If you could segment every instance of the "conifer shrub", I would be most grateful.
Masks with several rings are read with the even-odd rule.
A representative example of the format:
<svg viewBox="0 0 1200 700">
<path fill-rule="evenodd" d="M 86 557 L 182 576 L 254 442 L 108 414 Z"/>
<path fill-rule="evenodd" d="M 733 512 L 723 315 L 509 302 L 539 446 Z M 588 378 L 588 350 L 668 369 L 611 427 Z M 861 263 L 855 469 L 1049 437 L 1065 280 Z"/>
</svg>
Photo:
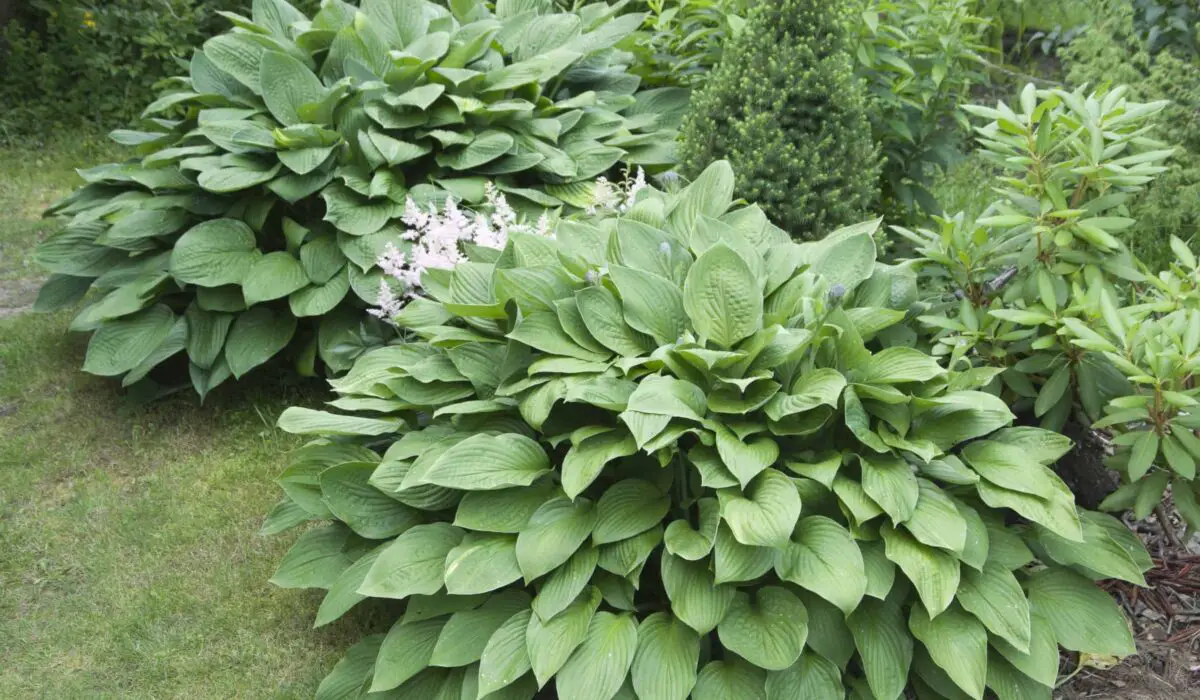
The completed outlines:
<svg viewBox="0 0 1200 700">
<path fill-rule="evenodd" d="M 918 296 L 912 271 L 876 262 L 875 221 L 836 230 L 821 242 L 794 243 L 755 206 L 734 208 L 734 174 L 722 161 L 675 195 L 640 187 L 615 207 L 557 224 L 554 236 L 512 230 L 500 248 L 473 245 L 453 270 L 427 270 L 418 295 L 392 317 L 410 340 L 372 351 L 335 383 L 337 412 L 292 407 L 279 420 L 283 430 L 314 437 L 279 479 L 286 496 L 265 523 L 269 533 L 308 523 L 272 578 L 283 587 L 328 589 L 316 622 L 327 625 L 369 597 L 397 602 L 393 627 L 354 645 L 318 688 L 317 698 L 454 698 L 598 700 L 790 700 L 814 698 L 984 698 L 1049 698 L 1056 679 L 1060 649 L 1121 656 L 1135 651 L 1126 619 L 1094 579 L 1115 577 L 1140 584 L 1151 561 L 1135 536 L 1111 516 L 1078 510 L 1065 486 L 1047 466 L 1070 448 L 1070 439 L 1043 429 L 1015 426 L 1007 404 L 983 389 L 995 372 L 951 369 L 904 343 L 907 312 Z"/>
<path fill-rule="evenodd" d="M 749 14 L 746 27 L 730 45 L 705 87 L 693 97 L 692 108 L 682 128 L 681 159 L 688 174 L 696 174 L 714 160 L 726 158 L 740 175 L 737 195 L 758 203 L 774 221 L 796 239 L 818 239 L 836 228 L 862 219 L 878 197 L 879 160 L 867 114 L 864 88 L 855 76 L 848 47 L 847 6 L 843 0 L 784 0 L 757 4 Z"/>
</svg>

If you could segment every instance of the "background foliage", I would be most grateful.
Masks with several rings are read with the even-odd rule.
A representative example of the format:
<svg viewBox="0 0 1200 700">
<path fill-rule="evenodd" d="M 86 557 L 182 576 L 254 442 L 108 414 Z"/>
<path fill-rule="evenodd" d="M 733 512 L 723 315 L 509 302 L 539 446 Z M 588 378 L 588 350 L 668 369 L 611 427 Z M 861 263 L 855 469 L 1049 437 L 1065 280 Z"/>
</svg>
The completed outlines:
<svg viewBox="0 0 1200 700">
<path fill-rule="evenodd" d="M 738 195 L 757 203 L 794 238 L 817 240 L 833 229 L 861 219 L 878 198 L 879 156 L 871 136 L 863 85 L 854 75 L 848 45 L 848 2 L 784 1 L 758 4 L 749 14 L 746 28 L 727 48 L 724 57 L 705 86 L 692 97 L 692 107 L 681 131 L 680 155 L 686 171 L 694 175 L 716 159 L 727 159 L 739 174 Z"/>
<path fill-rule="evenodd" d="M 1133 252 L 1153 270 L 1164 269 L 1174 257 L 1169 247 L 1169 236 L 1174 235 L 1191 242 L 1200 228 L 1200 67 L 1195 56 L 1168 49 L 1153 54 L 1134 31 L 1133 10 L 1129 3 L 1107 0 L 1099 5 L 1101 11 L 1093 27 L 1062 51 L 1069 84 L 1098 86 L 1121 84 L 1129 86 L 1130 94 L 1140 100 L 1170 100 L 1169 104 L 1156 126 L 1158 138 L 1177 149 L 1169 164 L 1171 168 L 1157 180 L 1140 200 L 1133 203 L 1130 215 L 1137 222 L 1128 237 Z"/>
<path fill-rule="evenodd" d="M 154 97 L 156 83 L 179 72 L 179 59 L 189 59 L 193 49 L 228 25 L 217 11 L 249 11 L 251 0 L 114 0 L 103 2 L 80 0 L 35 0 L 19 3 L 13 21 L 4 27 L 0 47 L 0 140 L 11 141 L 89 122 L 109 126 L 131 121 Z M 320 0 L 301 0 L 299 6 L 313 12 Z"/>
</svg>

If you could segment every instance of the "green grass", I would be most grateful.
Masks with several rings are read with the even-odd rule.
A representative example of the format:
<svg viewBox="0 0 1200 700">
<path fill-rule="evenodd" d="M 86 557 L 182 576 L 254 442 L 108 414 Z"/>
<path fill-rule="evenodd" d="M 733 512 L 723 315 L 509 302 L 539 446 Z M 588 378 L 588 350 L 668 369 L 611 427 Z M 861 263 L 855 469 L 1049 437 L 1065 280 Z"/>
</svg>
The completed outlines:
<svg viewBox="0 0 1200 700">
<path fill-rule="evenodd" d="M 280 492 L 272 482 L 298 441 L 273 428 L 275 417 L 290 403 L 316 404 L 325 396 L 320 387 L 290 385 L 273 378 L 222 386 L 202 408 L 189 392 L 144 406 L 122 396 L 116 383 L 80 373 L 87 338 L 66 333 L 70 313 L 47 316 L 23 314 L 0 320 L 0 698 L 308 698 L 342 652 L 361 635 L 364 614 L 319 631 L 310 629 L 320 592 L 276 589 L 266 582 L 294 535 L 263 538 L 256 531 Z M 43 206 L 76 184 L 70 166 L 92 160 L 104 148 L 84 139 L 80 144 L 60 143 L 51 152 L 0 152 L 0 251 L 0 283 L 40 276 L 28 257 L 36 240 L 50 229 L 36 218 Z"/>
</svg>

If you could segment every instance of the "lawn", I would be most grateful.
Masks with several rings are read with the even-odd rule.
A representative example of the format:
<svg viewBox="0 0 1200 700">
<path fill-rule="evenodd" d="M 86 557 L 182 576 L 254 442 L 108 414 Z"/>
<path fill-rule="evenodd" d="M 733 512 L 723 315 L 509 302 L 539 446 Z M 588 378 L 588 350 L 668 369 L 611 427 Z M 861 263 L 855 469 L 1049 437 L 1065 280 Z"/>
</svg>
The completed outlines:
<svg viewBox="0 0 1200 700">
<path fill-rule="evenodd" d="M 272 482 L 297 440 L 274 429 L 275 418 L 290 403 L 317 404 L 321 386 L 301 386 L 270 377 L 223 387 L 202 407 L 189 391 L 147 406 L 122 396 L 116 383 L 79 373 L 87 337 L 67 335 L 70 313 L 45 316 L 16 312 L 36 287 L 37 270 L 30 257 L 34 242 L 51 228 L 38 219 L 40 209 L 79 182 L 71 167 L 112 153 L 94 137 L 82 137 L 38 151 L 0 151 L 0 291 L 7 296 L 8 318 L 0 318 L 0 698 L 307 698 L 345 648 L 362 634 L 355 619 L 315 632 L 309 628 L 319 599 L 312 592 L 276 590 L 266 581 L 293 536 L 263 537 L 257 531 L 278 493 Z"/>
</svg>

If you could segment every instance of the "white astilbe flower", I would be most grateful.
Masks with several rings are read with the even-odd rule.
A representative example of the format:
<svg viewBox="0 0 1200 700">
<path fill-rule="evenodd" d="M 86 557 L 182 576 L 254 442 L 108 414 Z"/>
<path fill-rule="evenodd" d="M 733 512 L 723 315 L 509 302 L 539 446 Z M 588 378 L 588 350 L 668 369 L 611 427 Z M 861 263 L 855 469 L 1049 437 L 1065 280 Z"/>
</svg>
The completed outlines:
<svg viewBox="0 0 1200 700">
<path fill-rule="evenodd" d="M 621 195 L 618 189 L 613 186 L 606 177 L 602 176 L 595 181 L 593 191 L 593 201 L 592 205 L 586 208 L 586 212 L 591 215 L 595 215 L 599 209 L 604 209 L 615 210 L 621 205 Z"/>
<path fill-rule="evenodd" d="M 632 182 L 627 181 L 624 201 L 620 208 L 620 212 L 625 212 L 635 204 L 637 196 L 640 192 L 648 187 L 644 171 L 640 166 Z"/>
<path fill-rule="evenodd" d="M 400 238 L 413 244 L 407 253 L 390 242 L 376 261 L 383 273 L 404 284 L 405 294 L 397 297 L 385 279 L 381 284 L 378 308 L 370 310 L 374 316 L 387 320 L 394 318 L 407 300 L 420 294 L 422 274 L 429 269 L 451 269 L 465 260 L 460 243 L 467 242 L 494 249 L 504 249 L 510 233 L 517 230 L 553 238 L 549 215 L 544 213 L 534 227 L 519 223 L 518 214 L 509 204 L 504 194 L 489 182 L 485 190 L 489 215 L 464 211 L 453 198 L 447 198 L 440 213 L 436 204 L 431 202 L 427 211 L 421 209 L 409 196 L 401 220 L 409 228 Z"/>
</svg>

